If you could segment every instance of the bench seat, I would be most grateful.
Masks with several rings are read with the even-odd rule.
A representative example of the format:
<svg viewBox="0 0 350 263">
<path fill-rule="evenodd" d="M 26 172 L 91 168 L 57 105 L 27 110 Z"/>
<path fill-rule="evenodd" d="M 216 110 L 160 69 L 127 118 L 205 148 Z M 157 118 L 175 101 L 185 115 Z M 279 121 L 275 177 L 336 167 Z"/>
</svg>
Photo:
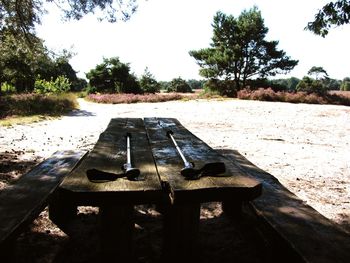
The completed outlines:
<svg viewBox="0 0 350 263">
<path fill-rule="evenodd" d="M 279 182 L 275 177 L 259 168 L 250 162 L 238 152 L 233 150 L 217 150 L 229 160 L 233 161 L 235 165 L 241 169 L 246 175 L 256 179 L 263 184 L 263 192 L 261 196 L 247 203 L 245 207 L 247 212 L 253 214 L 255 222 L 258 226 L 258 230 L 263 234 L 268 247 L 265 251 L 271 251 L 267 261 L 272 262 L 298 262 L 321 263 L 350 262 L 350 235 L 344 231 L 335 223 L 323 216 L 292 193 Z"/>
<path fill-rule="evenodd" d="M 29 172 L 22 176 L 19 180 L 0 191 L 0 251 L 2 260 L 4 260 L 6 253 L 10 258 L 12 253 L 14 242 L 18 236 L 28 224 L 32 222 L 47 205 L 51 196 L 66 175 L 71 172 L 73 168 L 77 165 L 86 152 L 80 151 L 61 151 L 55 153 L 49 158 L 39 164 Z"/>
</svg>

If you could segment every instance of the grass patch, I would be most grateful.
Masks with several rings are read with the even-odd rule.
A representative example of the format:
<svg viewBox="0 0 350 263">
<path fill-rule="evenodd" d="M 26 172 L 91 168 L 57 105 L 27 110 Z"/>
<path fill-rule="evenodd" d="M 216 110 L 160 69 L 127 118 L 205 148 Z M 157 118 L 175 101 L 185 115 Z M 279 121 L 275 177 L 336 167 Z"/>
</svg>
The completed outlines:
<svg viewBox="0 0 350 263">
<path fill-rule="evenodd" d="M 237 97 L 240 99 L 248 100 L 271 101 L 285 102 L 294 103 L 321 104 L 326 104 L 341 105 L 350 106 L 350 97 L 347 97 L 340 94 L 332 94 L 328 93 L 322 95 L 314 93 L 298 92 L 294 93 L 284 92 L 275 92 L 270 88 L 266 89 L 261 88 L 252 91 L 245 89 L 238 92 Z"/>
<path fill-rule="evenodd" d="M 118 104 L 122 104 L 122 103 L 126 104 L 142 102 L 146 103 L 163 102 L 177 100 L 181 100 L 185 98 L 185 96 L 181 94 L 177 93 L 158 93 L 156 94 L 142 94 L 144 95 L 136 94 L 91 94 L 86 97 L 87 100 L 98 103 Z"/>
<path fill-rule="evenodd" d="M 41 115 L 35 115 L 31 116 L 23 116 L 25 117 L 14 116 L 8 117 L 4 119 L 0 119 L 0 126 L 9 127 L 16 125 L 22 124 L 28 124 L 42 121 L 47 120 L 51 120 L 57 118 L 57 117 Z"/>
<path fill-rule="evenodd" d="M 14 95 L 0 96 L 0 119 L 4 119 L 13 116 L 19 117 L 39 115 L 52 116 L 59 116 L 72 110 L 78 108 L 78 103 L 75 96 L 71 94 L 48 95 L 34 94 L 20 94 L 18 95 Z"/>
</svg>

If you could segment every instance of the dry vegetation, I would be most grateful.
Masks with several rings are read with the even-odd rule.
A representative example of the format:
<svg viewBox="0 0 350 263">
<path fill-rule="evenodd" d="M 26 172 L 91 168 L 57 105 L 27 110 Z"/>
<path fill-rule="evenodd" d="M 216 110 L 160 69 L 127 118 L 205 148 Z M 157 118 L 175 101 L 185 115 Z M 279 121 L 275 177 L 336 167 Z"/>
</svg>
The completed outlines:
<svg viewBox="0 0 350 263">
<path fill-rule="evenodd" d="M 35 94 L 24 94 L 14 95 L 0 96 L 0 119 L 10 116 L 27 116 L 39 114 L 52 115 L 60 115 L 68 112 L 78 107 L 78 104 L 74 95 L 70 94 L 48 95 Z"/>
<path fill-rule="evenodd" d="M 132 103 L 145 102 L 149 103 L 153 102 L 162 102 L 176 100 L 180 100 L 184 98 L 185 97 L 181 94 L 177 93 L 167 93 L 169 94 L 163 93 L 159 93 L 155 94 L 146 94 L 142 95 L 138 94 L 91 94 L 86 97 L 87 100 L 98 103 L 117 104 L 125 103 L 129 104 Z"/>
<path fill-rule="evenodd" d="M 320 104 L 329 104 L 350 106 L 350 95 L 345 92 L 335 92 L 323 94 L 300 92 L 290 93 L 292 92 L 275 92 L 270 88 L 266 89 L 260 88 L 256 90 L 249 90 L 245 89 L 238 92 L 237 97 L 240 99 L 250 100 L 269 101 L 274 101 L 294 103 Z"/>
</svg>

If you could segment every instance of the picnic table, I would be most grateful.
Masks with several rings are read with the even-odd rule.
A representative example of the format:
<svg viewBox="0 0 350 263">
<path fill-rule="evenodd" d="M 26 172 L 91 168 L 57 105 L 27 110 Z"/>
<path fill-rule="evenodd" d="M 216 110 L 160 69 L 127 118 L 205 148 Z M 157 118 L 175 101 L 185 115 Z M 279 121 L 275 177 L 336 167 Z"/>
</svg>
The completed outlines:
<svg viewBox="0 0 350 263">
<path fill-rule="evenodd" d="M 234 165 L 185 128 L 178 120 L 171 118 L 138 118 L 115 118 L 111 120 L 107 128 L 100 136 L 92 151 L 83 159 L 78 167 L 63 180 L 54 199 L 49 206 L 50 218 L 59 225 L 63 225 L 76 215 L 78 206 L 98 206 L 101 220 L 101 250 L 105 258 L 124 261 L 131 260 L 133 252 L 132 234 L 134 229 L 133 214 L 134 205 L 143 204 L 157 204 L 163 206 L 164 220 L 163 256 L 169 259 L 182 259 L 193 256 L 196 251 L 200 213 L 200 203 L 218 201 L 224 203 L 226 208 L 232 206 L 234 212 L 239 213 L 240 204 L 245 201 L 253 200 L 261 194 L 261 184 L 257 181 L 246 176 Z M 209 162 L 222 162 L 225 166 L 225 171 L 218 174 L 212 171 L 197 179 L 191 180 L 181 175 L 184 164 L 173 142 L 169 137 L 169 130 L 186 158 L 198 168 L 205 166 Z M 139 170 L 141 174 L 134 179 L 128 179 L 121 168 L 126 163 L 127 155 L 127 138 L 130 134 L 131 165 Z M 92 171 L 98 176 L 93 180 L 87 176 Z"/>
</svg>

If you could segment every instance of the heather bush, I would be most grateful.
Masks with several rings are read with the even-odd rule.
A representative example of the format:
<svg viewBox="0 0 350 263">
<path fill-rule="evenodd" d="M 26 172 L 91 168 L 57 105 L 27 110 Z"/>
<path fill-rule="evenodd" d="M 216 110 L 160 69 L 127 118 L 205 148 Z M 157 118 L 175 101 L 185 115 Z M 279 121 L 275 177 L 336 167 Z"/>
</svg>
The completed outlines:
<svg viewBox="0 0 350 263">
<path fill-rule="evenodd" d="M 271 88 L 265 89 L 260 88 L 260 89 L 252 91 L 247 89 L 242 90 L 238 92 L 237 97 L 240 99 L 250 100 L 271 101 L 276 101 L 294 103 L 322 104 L 330 104 L 343 105 L 350 106 L 350 98 L 341 95 L 325 93 L 325 94 L 302 92 L 291 93 L 287 92 L 274 92 Z"/>
<path fill-rule="evenodd" d="M 70 111 L 78 107 L 78 104 L 74 95 L 68 94 L 53 95 L 31 94 L 22 94 L 18 95 L 12 95 L 4 96 L 0 97 L 0 118 L 4 118 L 8 116 L 27 116 L 39 114 L 48 115 L 59 115 Z"/>
<path fill-rule="evenodd" d="M 183 98 L 183 96 L 177 93 L 161 94 L 157 93 L 159 94 L 146 94 L 142 95 L 138 94 L 89 94 L 86 98 L 87 100 L 99 103 L 118 104 L 124 103 L 131 104 L 129 103 L 146 102 L 162 102 L 174 100 L 179 100 Z"/>
</svg>

